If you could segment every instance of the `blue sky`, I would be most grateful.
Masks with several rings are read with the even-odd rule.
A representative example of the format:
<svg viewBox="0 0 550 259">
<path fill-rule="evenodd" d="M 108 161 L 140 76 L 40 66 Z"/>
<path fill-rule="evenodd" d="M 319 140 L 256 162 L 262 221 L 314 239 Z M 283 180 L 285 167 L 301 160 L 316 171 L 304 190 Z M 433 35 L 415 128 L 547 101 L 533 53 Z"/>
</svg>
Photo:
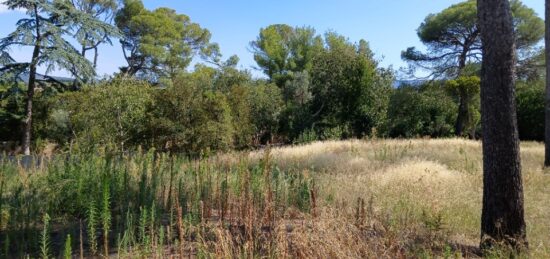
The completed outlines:
<svg viewBox="0 0 550 259">
<path fill-rule="evenodd" d="M 260 28 L 273 24 L 283 23 L 295 26 L 313 26 L 320 34 L 332 29 L 355 42 L 365 38 L 384 67 L 392 66 L 396 69 L 405 65 L 400 58 L 400 52 L 410 46 L 422 47 L 416 35 L 416 30 L 425 17 L 431 13 L 436 13 L 455 3 L 462 2 L 458 0 L 269 0 L 157 0 L 143 0 L 148 9 L 164 6 L 172 8 L 191 17 L 193 21 L 210 30 L 212 34 L 212 41 L 219 44 L 225 58 L 235 54 L 239 56 L 241 61 L 238 65 L 242 68 L 251 69 L 256 65 L 249 50 L 249 42 L 256 38 Z M 98 73 L 101 75 L 114 73 L 124 62 L 120 48 L 116 42 L 114 46 L 103 46 L 100 53 Z M 15 22 L 22 17 L 21 13 L 5 10 L 4 6 L 0 5 L 0 37 L 3 37 L 13 30 Z M 524 4 L 534 9 L 540 16 L 544 15 L 544 0 L 523 0 Z M 14 48 L 14 56 L 22 61 L 30 58 L 29 50 Z M 257 70 L 253 75 L 262 75 Z"/>
</svg>

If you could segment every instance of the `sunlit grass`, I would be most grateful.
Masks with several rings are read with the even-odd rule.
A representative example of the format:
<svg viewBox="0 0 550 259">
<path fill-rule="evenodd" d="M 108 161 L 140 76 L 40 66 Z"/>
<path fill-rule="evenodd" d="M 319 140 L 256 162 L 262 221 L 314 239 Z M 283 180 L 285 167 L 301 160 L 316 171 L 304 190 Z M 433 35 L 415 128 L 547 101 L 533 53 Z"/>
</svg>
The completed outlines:
<svg viewBox="0 0 550 259">
<path fill-rule="evenodd" d="M 6 161 L 0 163 L 2 197 L 0 205 L 0 253 L 6 257 L 38 256 L 45 251 L 51 255 L 116 255 L 128 258 L 178 255 L 216 258 L 223 257 L 314 258 L 436 257 L 476 256 L 479 234 L 482 191 L 481 146 L 479 142 L 459 139 L 419 140 L 361 140 L 318 142 L 307 145 L 276 148 L 245 153 L 222 154 L 208 159 L 192 160 L 160 154 L 138 152 L 132 156 L 93 155 L 57 158 L 44 165 L 27 169 Z M 530 258 L 548 258 L 550 253 L 550 174 L 542 169 L 544 146 L 538 143 L 522 143 L 522 156 L 525 191 L 526 216 L 530 246 Z M 48 228 L 43 227 L 46 213 L 49 217 Z"/>
</svg>

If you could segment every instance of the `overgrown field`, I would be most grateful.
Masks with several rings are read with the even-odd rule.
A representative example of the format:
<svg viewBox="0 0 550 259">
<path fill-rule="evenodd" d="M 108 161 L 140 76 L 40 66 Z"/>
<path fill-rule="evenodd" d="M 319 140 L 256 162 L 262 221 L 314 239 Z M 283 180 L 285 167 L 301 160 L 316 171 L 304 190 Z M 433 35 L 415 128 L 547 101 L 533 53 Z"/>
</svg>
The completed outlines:
<svg viewBox="0 0 550 259">
<path fill-rule="evenodd" d="M 249 153 L 226 154 L 198 161 L 151 152 L 138 152 L 131 156 L 110 155 L 106 152 L 90 156 L 58 157 L 26 169 L 7 161 L 0 162 L 0 254 L 4 257 L 99 257 L 106 256 L 128 258 L 198 257 L 203 258 L 244 257 L 283 258 L 340 258 L 477 257 L 482 193 L 481 146 L 479 142 L 451 139 L 447 140 L 365 140 L 322 142 L 301 146 L 268 149 Z M 536 258 L 550 258 L 550 175 L 542 169 L 544 149 L 540 143 L 522 143 L 522 156 L 530 254 L 525 256 Z M 505 256 L 504 251 L 495 251 L 486 255 L 497 257 Z"/>
</svg>

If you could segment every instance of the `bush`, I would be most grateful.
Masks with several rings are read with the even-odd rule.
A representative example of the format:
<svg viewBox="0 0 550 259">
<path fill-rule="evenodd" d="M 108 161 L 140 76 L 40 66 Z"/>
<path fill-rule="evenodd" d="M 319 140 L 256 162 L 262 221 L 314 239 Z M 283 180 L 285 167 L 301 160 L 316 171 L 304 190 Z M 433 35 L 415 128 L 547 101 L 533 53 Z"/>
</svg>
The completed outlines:
<svg viewBox="0 0 550 259">
<path fill-rule="evenodd" d="M 409 138 L 421 136 L 440 137 L 448 137 L 453 135 L 454 131 L 454 124 L 456 120 L 457 112 L 457 106 L 453 101 L 442 89 L 436 88 L 429 88 L 423 89 L 414 87 L 406 86 L 393 91 L 390 102 L 386 124 L 384 128 L 385 134 L 390 137 L 402 137 Z"/>
<path fill-rule="evenodd" d="M 155 95 L 156 104 L 154 108 L 151 129 L 152 138 L 155 146 L 159 149 L 185 153 L 191 155 L 198 155 L 206 152 L 227 150 L 232 147 L 233 134 L 231 110 L 224 95 L 220 92 L 205 89 L 196 81 L 183 76 L 174 80 L 173 86 L 157 91 Z"/>
<path fill-rule="evenodd" d="M 279 131 L 279 121 L 283 107 L 283 102 L 281 90 L 275 84 L 267 84 L 262 82 L 258 82 L 250 87 L 249 102 L 251 106 L 251 118 L 254 126 L 255 138 L 255 144 L 264 144 L 268 142 L 273 142 L 275 134 Z"/>
<path fill-rule="evenodd" d="M 517 101 L 517 116 L 520 139 L 525 140 L 533 140 L 542 141 L 544 140 L 545 118 L 545 89 L 543 81 L 534 81 L 536 82 L 524 83 L 518 83 L 516 99 Z"/>
<path fill-rule="evenodd" d="M 24 97 L 25 95 L 22 88 L 18 86 L 9 85 L 5 84 L 0 84 L 0 141 L 15 141 L 19 140 L 21 121 L 24 115 L 25 109 Z"/>
<path fill-rule="evenodd" d="M 377 127 L 384 122 L 388 105 L 389 95 L 393 78 L 391 71 L 380 69 L 367 46 L 356 45 L 340 39 L 333 39 L 337 42 L 327 50 L 321 53 L 316 57 L 311 74 L 313 99 L 310 109 L 315 118 L 315 128 L 322 132 L 337 127 L 350 130 L 342 133 L 344 138 L 368 136 L 372 129 Z"/>
<path fill-rule="evenodd" d="M 101 146 L 111 145 L 120 150 L 126 150 L 131 147 L 148 143 L 147 133 L 149 116 L 148 111 L 153 104 L 152 89 L 148 83 L 135 80 L 122 78 L 92 87 L 86 87 L 81 91 L 61 94 L 55 97 L 55 103 L 49 115 L 49 129 L 60 143 L 74 142 L 82 151 L 91 150 L 96 147 Z M 59 136 L 65 136 L 64 140 Z"/>
</svg>

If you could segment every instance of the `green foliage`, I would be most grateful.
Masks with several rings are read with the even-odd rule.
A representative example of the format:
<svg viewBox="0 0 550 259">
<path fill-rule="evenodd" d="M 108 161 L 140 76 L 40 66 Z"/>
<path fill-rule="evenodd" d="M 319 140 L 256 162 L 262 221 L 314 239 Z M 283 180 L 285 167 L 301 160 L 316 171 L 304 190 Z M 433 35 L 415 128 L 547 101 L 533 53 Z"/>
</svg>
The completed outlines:
<svg viewBox="0 0 550 259">
<path fill-rule="evenodd" d="M 454 77 L 460 74 L 465 65 L 469 63 L 477 63 L 481 58 L 481 42 L 479 30 L 477 26 L 477 6 L 475 0 L 468 0 L 449 7 L 439 13 L 428 15 L 419 27 L 417 32 L 420 39 L 428 48 L 427 52 L 423 53 L 412 47 L 402 52 L 402 59 L 411 62 L 411 69 L 419 68 L 427 70 L 435 76 L 449 76 Z M 512 0 L 511 5 L 516 35 L 516 46 L 518 50 L 520 60 L 528 59 L 532 54 L 529 50 L 539 43 L 544 35 L 544 22 L 533 10 L 524 5 L 518 0 Z"/>
<path fill-rule="evenodd" d="M 10 0 L 3 2 L 9 9 L 25 9 L 29 17 L 18 20 L 16 30 L 0 40 L 0 54 L 6 62 L 5 67 L 1 69 L 0 75 L 10 71 L 15 71 L 10 75 L 15 76 L 23 72 L 27 72 L 32 65 L 45 66 L 48 72 L 60 69 L 68 71 L 78 79 L 85 80 L 92 78 L 95 74 L 95 70 L 90 62 L 78 52 L 68 39 L 73 38 L 81 41 L 83 31 L 87 31 L 88 36 L 96 39 L 106 35 L 116 34 L 116 30 L 113 26 L 97 19 L 90 14 L 76 8 L 71 1 L 51 1 L 31 0 L 27 1 Z M 9 53 L 10 49 L 15 46 L 29 46 L 39 50 L 36 57 L 28 63 L 16 63 Z M 101 32 L 101 36 L 91 32 L 91 27 L 96 32 Z"/>
<path fill-rule="evenodd" d="M 372 128 L 379 127 L 384 120 L 388 106 L 390 87 L 393 78 L 391 72 L 379 68 L 365 42 L 358 44 L 349 43 L 345 38 L 330 32 L 326 37 L 328 49 L 316 57 L 312 71 L 312 90 L 313 98 L 311 102 L 310 111 L 315 119 L 315 128 L 321 131 L 339 126 L 349 130 L 343 133 L 341 137 L 361 137 L 369 134 Z"/>
<path fill-rule="evenodd" d="M 234 148 L 241 149 L 251 147 L 255 132 L 254 128 L 253 119 L 251 116 L 252 108 L 250 104 L 251 98 L 250 99 L 251 91 L 250 86 L 246 85 L 234 85 L 226 94 L 229 105 L 231 109 L 232 125 L 234 132 Z"/>
<path fill-rule="evenodd" d="M 525 140 L 533 140 L 542 141 L 544 140 L 545 120 L 545 84 L 543 79 L 538 81 L 522 82 L 518 83 L 516 92 L 518 128 L 519 130 L 520 139 Z"/>
<path fill-rule="evenodd" d="M 417 88 L 408 86 L 394 90 L 390 99 L 387 122 L 384 127 L 384 134 L 390 137 L 404 137 L 409 138 L 426 136 L 435 137 L 450 137 L 454 132 L 454 124 L 457 114 L 456 115 L 457 106 L 449 96 L 439 86 L 431 87 Z"/>
<path fill-rule="evenodd" d="M 153 111 L 152 126 L 152 136 L 157 147 L 164 149 L 196 155 L 213 151 L 227 150 L 232 146 L 233 134 L 231 111 L 225 96 L 219 92 L 201 88 L 201 81 L 195 80 L 189 76 L 175 78 L 173 86 L 160 90 L 155 93 L 156 104 Z"/>
<path fill-rule="evenodd" d="M 51 220 L 50 216 L 46 213 L 43 217 L 43 229 L 40 238 L 40 257 L 44 259 L 46 259 L 50 258 L 50 244 L 51 246 L 50 237 L 50 220 Z"/>
<path fill-rule="evenodd" d="M 244 161 L 231 167 L 213 160 L 202 160 L 190 161 L 183 156 L 172 156 L 152 151 L 147 153 L 136 152 L 131 156 L 113 156 L 109 154 L 80 154 L 76 156 L 54 158 L 41 168 L 29 168 L 27 180 L 21 182 L 18 165 L 6 160 L 0 160 L 2 179 L 6 184 L 0 200 L 8 204 L 9 221 L 2 230 L 2 238 L 8 234 L 17 240 L 7 254 L 7 258 L 19 258 L 25 255 L 43 255 L 48 258 L 55 255 L 68 255 L 70 248 L 69 237 L 65 241 L 65 247 L 56 242 L 50 243 L 50 236 L 64 236 L 68 233 L 78 233 L 80 220 L 85 218 L 87 226 L 85 244 L 86 254 L 98 255 L 99 231 L 109 229 L 109 236 L 119 237 L 119 247 L 126 250 L 108 251 L 135 257 L 142 253 L 146 258 L 157 249 L 162 235 L 159 229 L 167 229 L 166 238 L 169 247 L 177 247 L 176 242 L 181 243 L 189 240 L 179 240 L 176 211 L 180 207 L 182 211 L 180 220 L 185 220 L 185 235 L 192 237 L 202 236 L 210 240 L 210 227 L 206 227 L 214 209 L 220 215 L 259 222 L 268 205 L 275 218 L 281 218 L 288 212 L 288 208 L 295 208 L 302 212 L 307 212 L 311 206 L 310 194 L 313 189 L 313 181 L 309 172 L 292 169 L 282 170 L 266 162 L 255 163 Z M 252 210 L 257 219 L 238 213 L 244 209 Z M 114 239 L 103 239 L 113 248 Z M 268 188 L 272 199 L 266 202 Z M 233 224 L 227 217 L 221 222 Z M 63 226 L 63 228 L 50 228 L 50 226 Z M 227 224 L 227 230 L 235 229 Z"/>
<path fill-rule="evenodd" d="M 110 185 L 109 176 L 104 176 L 102 187 L 103 188 L 102 193 L 102 199 L 101 210 L 100 215 L 103 233 L 104 247 L 104 256 L 107 256 L 109 253 L 109 232 L 111 228 L 111 223 L 112 219 L 111 214 L 111 208 L 110 204 L 111 202 L 110 189 Z"/>
<path fill-rule="evenodd" d="M 19 130 L 22 119 L 24 115 L 24 96 L 23 89 L 19 85 L 7 84 L 0 84 L 0 125 L 2 125 L 0 128 L 0 141 L 13 141 L 18 139 L 20 130 Z"/>
<path fill-rule="evenodd" d="M 254 58 L 258 65 L 268 77 L 280 87 L 285 86 L 286 82 L 291 79 L 294 72 L 310 71 L 313 65 L 313 59 L 318 52 L 323 49 L 322 37 L 318 36 L 313 28 L 309 27 L 298 27 L 294 28 L 288 25 L 282 24 L 276 24 L 261 29 L 258 38 L 250 44 L 254 53 Z"/>
<path fill-rule="evenodd" d="M 116 15 L 115 22 L 124 35 L 121 43 L 128 66 L 122 69 L 124 73 L 131 75 L 142 74 L 154 79 L 165 77 L 172 78 L 188 66 L 195 55 L 199 54 L 216 60 L 219 54 L 218 45 L 209 43 L 211 35 L 208 30 L 201 28 L 199 24 L 193 23 L 187 15 L 177 14 L 175 10 L 163 7 L 150 11 L 145 8 L 140 0 L 124 0 L 124 6 Z"/>
<path fill-rule="evenodd" d="M 255 135 L 255 140 L 256 144 L 270 142 L 278 131 L 279 127 L 279 120 L 283 105 L 282 95 L 280 90 L 276 85 L 259 82 L 258 84 L 250 87 L 249 101 L 251 106 L 251 116 L 254 127 Z"/>
<path fill-rule="evenodd" d="M 449 91 L 454 95 L 458 95 L 462 92 L 469 96 L 474 96 L 480 93 L 480 83 L 481 81 L 479 77 L 475 76 L 462 76 L 454 80 L 450 80 L 446 82 L 445 88 Z"/>
<path fill-rule="evenodd" d="M 461 134 L 468 134 L 472 137 L 475 137 L 478 130 L 481 119 L 480 106 L 480 95 L 479 97 L 481 80 L 478 76 L 461 76 L 454 80 L 450 80 L 445 83 L 445 88 L 454 98 L 458 100 L 459 105 L 458 110 L 458 117 L 457 123 L 460 123 L 462 128 L 460 129 L 463 133 Z"/>
<path fill-rule="evenodd" d="M 123 150 L 139 143 L 146 143 L 145 135 L 147 130 L 148 114 L 149 107 L 153 104 L 152 89 L 147 83 L 125 78 L 121 78 L 93 87 L 86 87 L 82 91 L 62 94 L 56 97 L 55 105 L 49 119 L 53 131 L 69 131 L 70 141 L 75 141 L 82 150 L 91 150 L 98 146 L 113 145 L 119 149 Z"/>
<path fill-rule="evenodd" d="M 90 196 L 89 205 L 86 212 L 87 212 L 87 228 L 89 247 L 92 254 L 92 255 L 96 255 L 98 251 L 97 238 L 98 211 L 93 196 Z M 81 189 L 78 190 L 81 191 Z"/>
<path fill-rule="evenodd" d="M 71 236 L 72 235 L 68 234 L 65 240 L 64 248 L 63 253 L 63 258 L 66 259 L 71 259 L 72 257 L 72 243 Z"/>
</svg>

